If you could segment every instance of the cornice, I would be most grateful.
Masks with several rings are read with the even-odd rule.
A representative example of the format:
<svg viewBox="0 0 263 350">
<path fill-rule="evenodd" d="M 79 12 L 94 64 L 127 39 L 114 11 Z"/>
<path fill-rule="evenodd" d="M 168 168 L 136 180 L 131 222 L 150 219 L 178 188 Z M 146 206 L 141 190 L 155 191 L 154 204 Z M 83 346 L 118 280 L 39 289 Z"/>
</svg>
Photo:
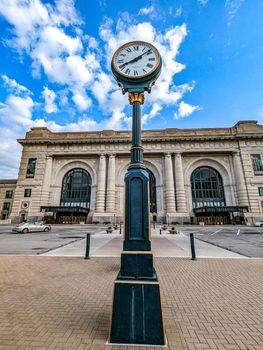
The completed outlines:
<svg viewBox="0 0 263 350">
<path fill-rule="evenodd" d="M 263 142 L 263 134 L 254 135 L 246 134 L 240 135 L 226 135 L 224 136 L 220 135 L 218 136 L 214 135 L 204 136 L 206 135 L 194 136 L 174 136 L 166 137 L 168 136 L 156 137 L 142 137 L 142 142 L 157 142 L 161 143 L 172 142 L 181 142 L 186 141 L 190 142 L 199 141 L 226 141 L 233 140 L 231 141 L 246 140 L 256 140 L 261 139 Z M 124 138 L 104 138 L 82 139 L 33 139 L 35 138 L 27 139 L 18 139 L 17 141 L 22 145 L 32 144 L 47 145 L 70 144 L 104 144 L 127 143 L 131 143 L 131 138 L 128 137 Z"/>
<path fill-rule="evenodd" d="M 143 142 L 156 142 L 160 143 L 173 142 L 190 142 L 223 141 L 236 140 L 234 141 L 247 140 L 263 140 L 263 126 L 252 120 L 248 120 L 244 121 L 240 121 L 232 127 L 228 128 L 208 128 L 184 129 L 170 128 L 159 130 L 142 130 L 142 138 Z M 23 145 L 30 144 L 43 144 L 48 145 L 71 144 L 102 144 L 131 143 L 132 136 L 130 131 L 122 131 L 108 130 L 88 132 L 53 132 L 45 127 L 35 127 L 26 133 L 25 139 L 19 139 L 18 142 Z"/>
</svg>

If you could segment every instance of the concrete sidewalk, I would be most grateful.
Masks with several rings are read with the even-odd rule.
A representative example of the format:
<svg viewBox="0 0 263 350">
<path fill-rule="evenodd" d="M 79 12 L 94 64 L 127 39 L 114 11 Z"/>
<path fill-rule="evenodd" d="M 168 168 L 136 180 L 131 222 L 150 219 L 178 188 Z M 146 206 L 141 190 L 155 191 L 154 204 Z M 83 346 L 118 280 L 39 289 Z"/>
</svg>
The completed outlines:
<svg viewBox="0 0 263 350">
<path fill-rule="evenodd" d="M 177 235 L 172 235 L 168 233 L 159 234 L 159 230 L 152 230 L 152 249 L 155 257 L 190 257 L 191 254 L 189 237 L 182 233 Z M 94 257 L 120 257 L 122 249 L 123 238 L 116 230 L 115 233 L 108 235 L 103 233 L 94 235 L 91 236 L 91 248 L 90 255 Z M 243 256 L 238 254 L 196 239 L 195 241 L 196 251 L 196 255 L 200 258 L 242 258 Z M 57 249 L 52 250 L 41 255 L 50 256 L 56 256 L 81 257 L 85 256 L 86 243 L 84 239 L 79 241 L 69 244 Z"/>
<path fill-rule="evenodd" d="M 108 336 L 113 284 L 119 269 L 120 258 L 93 258 L 87 261 L 82 258 L 46 257 L 0 256 L 0 350 L 60 349 L 81 350 L 119 349 L 124 350 L 142 350 L 147 348 L 110 346 L 105 345 Z M 155 258 L 154 262 L 160 280 L 163 293 L 164 316 L 169 350 L 263 350 L 263 300 L 262 296 L 263 276 L 263 260 L 239 259 L 200 259 L 192 262 L 189 258 Z"/>
</svg>

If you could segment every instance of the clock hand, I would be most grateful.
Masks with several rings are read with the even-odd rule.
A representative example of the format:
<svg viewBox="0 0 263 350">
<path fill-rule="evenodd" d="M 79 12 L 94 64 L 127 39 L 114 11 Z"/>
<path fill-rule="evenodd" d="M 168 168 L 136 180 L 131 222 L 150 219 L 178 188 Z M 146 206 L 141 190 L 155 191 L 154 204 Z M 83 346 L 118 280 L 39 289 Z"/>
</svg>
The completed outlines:
<svg viewBox="0 0 263 350">
<path fill-rule="evenodd" d="M 132 63 L 137 61 L 142 58 L 142 56 L 146 54 L 152 50 L 150 49 L 148 50 L 142 54 L 138 56 L 132 60 L 127 63 Z"/>
<path fill-rule="evenodd" d="M 142 56 L 146 54 L 152 50 L 150 49 L 148 50 L 142 54 L 138 56 L 130 61 L 126 62 L 119 66 L 120 69 L 124 68 L 125 66 L 131 63 L 137 62 L 138 60 L 142 58 Z"/>
</svg>

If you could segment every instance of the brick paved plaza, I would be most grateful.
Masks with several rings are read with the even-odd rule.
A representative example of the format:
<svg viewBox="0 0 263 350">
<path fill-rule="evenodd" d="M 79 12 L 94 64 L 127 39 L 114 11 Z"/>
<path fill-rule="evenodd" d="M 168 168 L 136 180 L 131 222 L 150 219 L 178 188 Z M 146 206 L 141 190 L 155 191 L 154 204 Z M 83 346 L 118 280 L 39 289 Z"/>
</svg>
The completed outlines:
<svg viewBox="0 0 263 350">
<path fill-rule="evenodd" d="M 119 268 L 119 258 L 94 258 L 87 260 L 76 257 L 38 257 L 0 256 L 0 350 L 19 349 L 94 349 L 120 349 L 105 345 L 108 334 L 113 282 Z M 241 259 L 200 259 L 194 262 L 187 258 L 155 258 L 155 264 L 163 291 L 164 314 L 169 345 L 168 349 L 174 350 L 185 349 L 263 350 L 263 260 Z M 121 349 L 143 349 L 146 347 L 121 347 Z"/>
</svg>

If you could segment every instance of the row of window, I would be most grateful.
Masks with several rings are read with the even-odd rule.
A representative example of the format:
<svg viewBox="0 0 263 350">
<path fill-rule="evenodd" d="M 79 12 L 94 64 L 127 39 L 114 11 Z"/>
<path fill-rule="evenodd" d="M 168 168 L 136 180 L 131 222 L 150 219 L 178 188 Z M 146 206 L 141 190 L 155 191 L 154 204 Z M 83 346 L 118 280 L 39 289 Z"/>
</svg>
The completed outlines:
<svg viewBox="0 0 263 350">
<path fill-rule="evenodd" d="M 4 202 L 3 205 L 3 210 L 8 210 L 9 211 L 11 203 L 9 202 Z"/>
<path fill-rule="evenodd" d="M 196 208 L 204 206 L 223 206 L 225 205 L 224 201 L 218 201 L 214 200 L 213 195 L 209 198 L 211 199 L 212 196 L 213 200 L 206 201 L 205 202 L 205 198 L 207 198 L 206 200 L 210 197 L 208 197 L 204 196 L 202 201 L 202 196 L 200 195 L 198 200 L 193 193 L 193 204 L 193 208 Z M 85 208 L 89 207 L 89 203 L 81 202 L 66 202 L 66 201 L 61 203 L 62 206 L 80 206 Z M 5 202 L 4 201 L 2 210 L 5 211 L 9 211 L 10 209 L 11 203 L 9 202 Z M 31 197 L 31 189 L 25 189 L 24 193 L 24 197 Z M 259 196 L 263 196 L 263 187 L 258 187 Z"/>
<path fill-rule="evenodd" d="M 197 208 L 201 207 L 206 206 L 218 207 L 225 206 L 225 202 L 223 201 L 224 202 L 216 201 L 206 201 L 200 200 L 202 201 L 193 201 L 193 208 Z"/>
<path fill-rule="evenodd" d="M 10 191 L 6 191 L 6 193 L 5 198 L 8 199 L 12 199 L 13 197 L 13 191 L 9 190 Z M 24 197 L 31 197 L 32 190 L 30 189 L 25 189 L 24 192 Z"/>
<path fill-rule="evenodd" d="M 61 202 L 61 206 L 64 207 L 72 206 L 70 207 L 79 206 L 85 208 L 89 208 L 90 204 L 88 201 L 88 203 L 86 202 L 68 202 L 64 201 L 66 202 Z"/>
<path fill-rule="evenodd" d="M 260 154 L 251 154 L 251 160 L 254 173 L 254 175 L 263 175 L 263 166 L 262 159 Z"/>
<path fill-rule="evenodd" d="M 9 190 L 5 192 L 7 193 L 6 194 L 5 198 L 10 199 L 13 197 L 13 191 Z"/>
<path fill-rule="evenodd" d="M 34 158 L 29 158 L 27 168 L 26 174 L 26 178 L 34 178 L 35 174 L 36 164 L 36 160 L 38 159 Z"/>
<path fill-rule="evenodd" d="M 24 192 L 24 197 L 31 197 L 32 190 L 30 189 L 25 189 Z M 6 195 L 5 198 L 8 199 L 12 199 L 13 195 L 13 191 L 6 191 Z"/>
<path fill-rule="evenodd" d="M 220 174 L 210 167 L 200 167 L 194 171 L 191 177 L 191 182 L 193 203 L 193 207 L 198 207 L 204 205 L 221 206 L 225 205 L 223 183 Z M 62 206 L 72 206 L 76 205 L 85 207 L 89 207 L 91 177 L 84 169 L 73 169 L 64 177 L 62 186 L 61 203 Z M 263 175 L 263 167 L 260 154 L 252 154 L 251 157 L 253 167 L 255 175 Z M 28 162 L 27 177 L 34 177 L 36 162 L 36 158 L 30 158 Z M 31 197 L 33 189 L 27 188 L 24 191 L 24 197 Z M 13 196 L 13 191 L 9 190 L 6 193 L 6 198 L 11 199 Z M 10 203 L 6 202 L 3 206 L 3 210 L 10 210 Z M 258 187 L 259 196 L 263 196 L 263 187 Z M 151 202 L 155 207 L 156 203 L 156 199 L 151 198 Z M 154 192 L 151 185 L 151 194 Z M 153 183 L 155 181 L 149 181 Z"/>
<path fill-rule="evenodd" d="M 8 218 L 11 204 L 10 202 L 5 202 L 4 201 L 3 206 L 0 218 L 2 219 L 0 220 L 4 220 Z"/>
<path fill-rule="evenodd" d="M 220 185 L 219 189 L 216 189 L 216 191 L 202 190 L 200 192 L 194 188 L 194 185 L 196 185 L 196 183 L 192 183 L 192 190 L 195 198 L 204 198 L 219 197 L 223 197 L 223 190 L 221 186 Z M 24 192 L 24 197 L 31 197 L 32 191 L 32 189 L 25 189 Z M 258 187 L 259 196 L 263 196 L 263 187 Z M 88 191 L 80 191 L 76 193 L 83 194 L 79 197 L 84 197 L 83 195 L 84 193 L 86 197 Z M 70 196 L 69 197 L 68 192 L 66 192 L 67 196 L 64 197 L 71 198 L 75 198 L 75 196 Z M 7 196 L 5 197 L 8 198 L 12 198 L 12 194 L 11 197 Z M 12 192 L 14 191 L 9 191 Z"/>
<path fill-rule="evenodd" d="M 263 175 L 263 164 L 261 156 L 261 154 L 251 154 L 251 159 L 252 165 L 254 172 L 255 175 Z M 29 158 L 26 172 L 26 178 L 34 178 L 35 175 L 36 165 L 37 158 Z M 77 178 L 75 179 L 74 180 L 80 183 L 82 183 L 86 180 L 88 184 L 89 179 L 84 177 L 83 179 L 83 173 L 79 173 L 78 176 L 78 180 Z M 73 175 L 72 173 L 71 176 Z M 10 198 L 12 197 L 7 197 Z"/>
<path fill-rule="evenodd" d="M 24 192 L 24 197 L 31 197 L 32 191 L 31 189 L 25 189 Z"/>
</svg>

